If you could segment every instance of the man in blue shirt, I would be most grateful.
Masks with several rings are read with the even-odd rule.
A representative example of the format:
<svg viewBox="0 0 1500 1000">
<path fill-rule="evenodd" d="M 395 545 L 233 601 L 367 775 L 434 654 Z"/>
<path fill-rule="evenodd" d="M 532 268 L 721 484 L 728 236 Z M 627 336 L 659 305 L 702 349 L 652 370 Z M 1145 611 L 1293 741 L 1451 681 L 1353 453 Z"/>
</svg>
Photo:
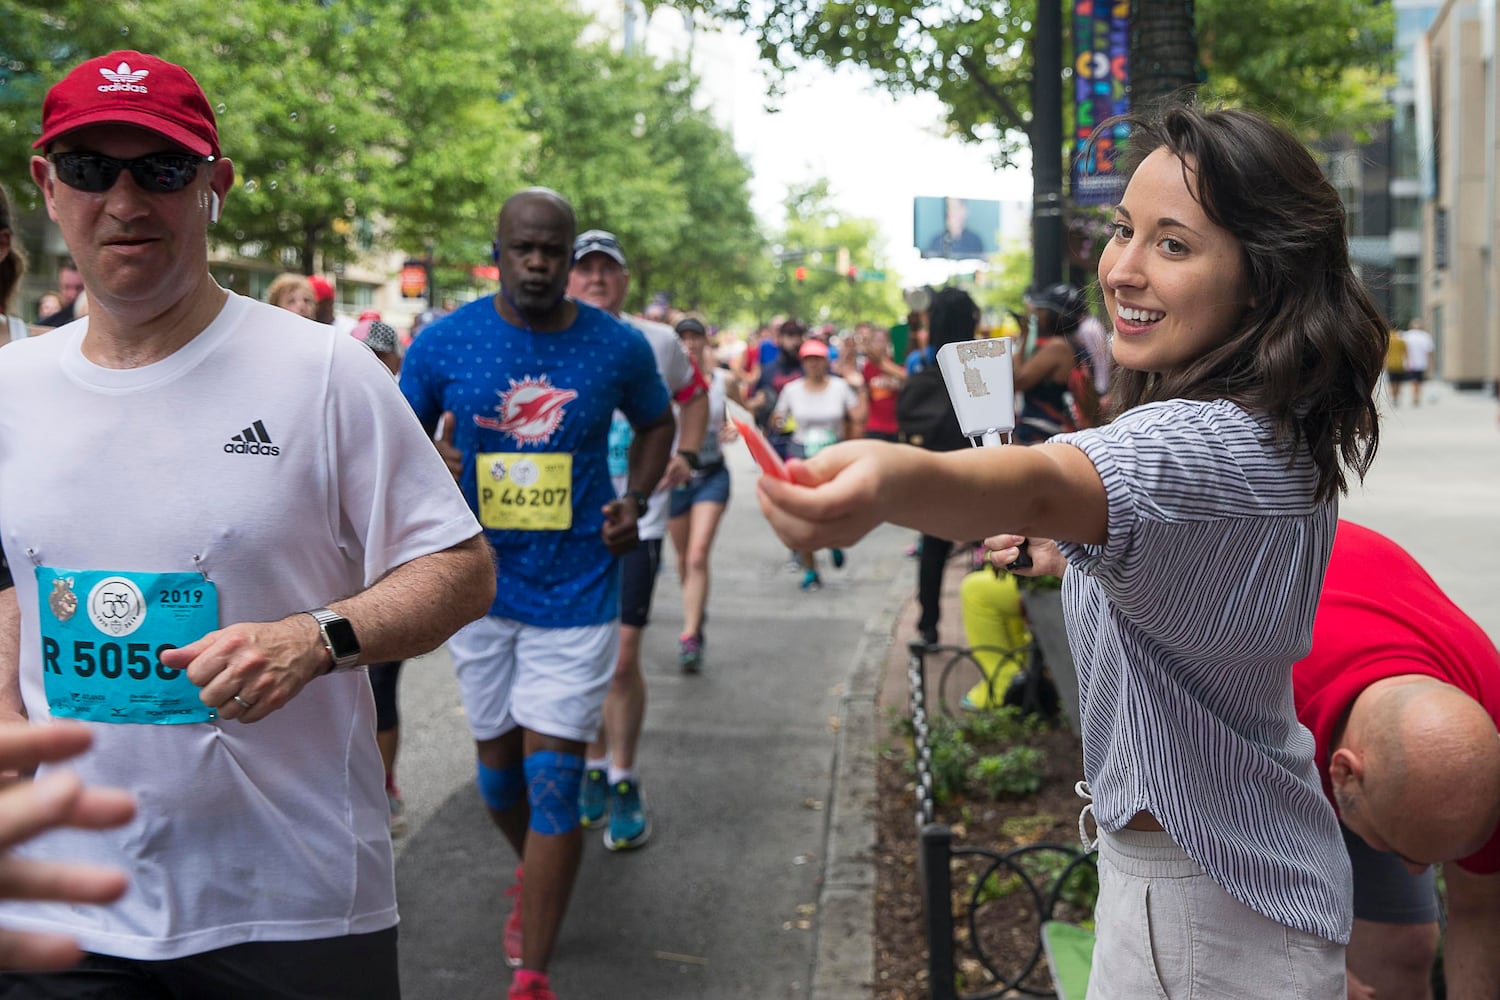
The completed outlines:
<svg viewBox="0 0 1500 1000">
<path fill-rule="evenodd" d="M 636 524 L 668 461 L 676 423 L 650 347 L 640 334 L 603 311 L 565 296 L 577 226 L 572 208 L 558 193 L 535 187 L 510 197 L 500 212 L 495 250 L 502 290 L 436 321 L 415 340 L 403 366 L 401 387 L 425 427 L 432 431 L 497 556 L 497 596 L 489 615 L 456 634 L 449 644 L 477 751 L 479 790 L 493 818 L 522 861 L 513 893 L 519 897 L 503 934 L 508 961 L 519 966 L 509 997 L 555 1000 L 545 974 L 581 856 L 578 799 L 585 746 L 596 733 L 618 651 L 619 578 L 615 557 L 637 544 Z M 618 408 L 634 426 L 626 496 L 615 497 L 606 453 L 612 412 Z"/>
</svg>

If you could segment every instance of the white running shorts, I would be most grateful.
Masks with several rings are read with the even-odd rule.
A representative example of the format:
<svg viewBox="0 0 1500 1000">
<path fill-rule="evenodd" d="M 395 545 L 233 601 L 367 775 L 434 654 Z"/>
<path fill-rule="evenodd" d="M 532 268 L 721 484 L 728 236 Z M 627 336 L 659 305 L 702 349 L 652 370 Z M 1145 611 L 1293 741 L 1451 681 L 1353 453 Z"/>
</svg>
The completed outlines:
<svg viewBox="0 0 1500 1000">
<path fill-rule="evenodd" d="M 527 625 L 503 617 L 485 616 L 459 630 L 448 641 L 471 733 L 478 742 L 493 739 L 518 726 L 544 735 L 582 742 L 594 740 L 601 726 L 603 705 L 618 655 L 619 627 L 617 622 L 570 628 L 549 628 Z"/>
</svg>

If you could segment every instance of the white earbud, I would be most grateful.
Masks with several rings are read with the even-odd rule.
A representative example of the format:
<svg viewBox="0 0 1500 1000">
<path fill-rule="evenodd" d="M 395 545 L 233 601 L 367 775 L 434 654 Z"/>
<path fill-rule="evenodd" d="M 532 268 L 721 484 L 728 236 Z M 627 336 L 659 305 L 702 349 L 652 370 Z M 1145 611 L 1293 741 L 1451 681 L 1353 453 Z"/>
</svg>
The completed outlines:
<svg viewBox="0 0 1500 1000">
<path fill-rule="evenodd" d="M 210 222 L 215 223 L 219 220 L 221 205 L 221 201 L 216 192 L 210 192 Z"/>
</svg>

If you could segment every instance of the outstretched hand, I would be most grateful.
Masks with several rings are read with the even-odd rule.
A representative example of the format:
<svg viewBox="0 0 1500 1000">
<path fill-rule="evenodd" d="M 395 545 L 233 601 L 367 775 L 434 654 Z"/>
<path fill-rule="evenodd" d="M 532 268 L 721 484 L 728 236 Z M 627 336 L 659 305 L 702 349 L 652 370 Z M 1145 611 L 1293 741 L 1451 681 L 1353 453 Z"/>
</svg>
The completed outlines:
<svg viewBox="0 0 1500 1000">
<path fill-rule="evenodd" d="M 58 770 L 39 780 L 18 780 L 0 792 L 0 898 L 103 904 L 119 898 L 129 885 L 125 871 L 84 863 L 31 860 L 14 856 L 10 849 L 45 831 L 56 828 L 104 829 L 125 824 L 135 813 L 134 799 L 122 790 L 85 787 L 76 775 Z M 78 755 L 92 743 L 92 732 L 83 724 L 68 722 L 38 724 L 0 723 L 0 771 L 29 773 L 41 762 L 56 762 Z M 74 940 L 62 934 L 0 930 L 0 968 L 40 970 L 64 968 L 82 956 Z"/>
<path fill-rule="evenodd" d="M 888 498 L 882 494 L 885 487 L 900 475 L 907 451 L 881 442 L 851 441 L 826 447 L 810 460 L 788 460 L 789 484 L 764 475 L 758 481 L 758 497 L 762 510 L 773 529 L 790 548 L 800 551 L 851 546 L 886 519 Z"/>
</svg>

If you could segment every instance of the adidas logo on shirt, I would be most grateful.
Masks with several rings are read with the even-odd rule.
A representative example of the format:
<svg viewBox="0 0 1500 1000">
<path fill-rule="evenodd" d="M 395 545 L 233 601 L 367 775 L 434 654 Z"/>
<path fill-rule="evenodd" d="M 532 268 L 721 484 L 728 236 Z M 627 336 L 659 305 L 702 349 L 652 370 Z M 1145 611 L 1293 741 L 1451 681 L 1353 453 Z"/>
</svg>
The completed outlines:
<svg viewBox="0 0 1500 1000">
<path fill-rule="evenodd" d="M 272 444 L 272 440 L 261 419 L 256 421 L 250 426 L 232 436 L 229 442 L 225 444 L 223 450 L 227 453 L 274 456 L 280 455 L 280 448 Z"/>
</svg>

